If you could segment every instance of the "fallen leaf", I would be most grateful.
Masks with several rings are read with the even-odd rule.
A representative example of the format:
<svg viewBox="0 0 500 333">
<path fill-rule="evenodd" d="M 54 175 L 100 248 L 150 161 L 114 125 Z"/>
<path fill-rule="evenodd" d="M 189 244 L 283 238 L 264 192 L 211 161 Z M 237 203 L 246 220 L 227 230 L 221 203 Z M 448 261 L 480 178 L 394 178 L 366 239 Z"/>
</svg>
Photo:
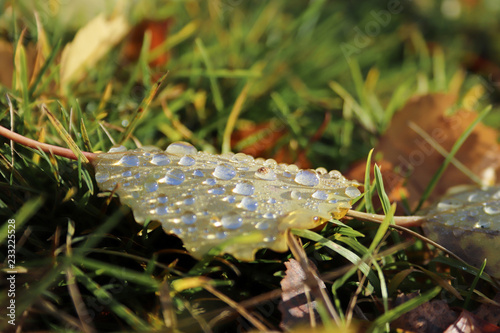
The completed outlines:
<svg viewBox="0 0 500 333">
<path fill-rule="evenodd" d="M 392 195 L 392 199 L 401 200 L 401 192 L 406 195 L 411 208 L 415 206 L 434 174 L 446 158 L 439 153 L 423 138 L 419 134 L 409 127 L 410 121 L 422 129 L 448 152 L 470 123 L 476 118 L 477 114 L 469 111 L 458 111 L 449 117 L 445 112 L 455 104 L 456 100 L 455 96 L 447 94 L 430 94 L 412 98 L 407 103 L 393 118 L 390 126 L 386 132 L 380 139 L 373 156 L 381 156 L 381 161 L 377 161 L 385 166 L 383 170 L 386 191 Z M 497 142 L 498 134 L 496 130 L 480 123 L 475 128 L 454 157 L 469 169 L 473 174 L 480 177 L 486 172 L 494 171 L 498 180 L 500 177 L 500 146 Z M 446 170 L 428 199 L 429 202 L 433 202 L 444 194 L 449 187 L 459 184 L 473 184 L 472 180 L 452 164 Z M 365 163 L 360 161 L 345 176 L 362 181 L 364 177 Z"/>
<path fill-rule="evenodd" d="M 124 147 L 116 148 L 107 153 L 96 154 L 94 161 L 96 183 L 102 191 L 116 191 L 122 203 L 130 206 L 137 222 L 141 224 L 151 220 L 160 222 L 167 233 L 174 233 L 182 239 L 186 248 L 194 257 L 200 258 L 215 246 L 241 260 L 253 261 L 255 252 L 262 247 L 281 252 L 288 250 L 285 234 L 289 228 L 311 229 L 333 218 L 342 218 L 351 206 L 350 201 L 360 195 L 356 182 L 348 181 L 336 171 L 327 174 L 324 170 L 301 170 L 295 165 L 279 165 L 274 161 L 259 160 L 243 153 L 216 155 L 197 151 L 195 147 L 185 142 L 175 142 L 168 146 L 165 152 L 153 147 L 127 151 Z"/>
<path fill-rule="evenodd" d="M 441 300 L 434 300 L 430 302 L 425 303 L 406 313 L 391 323 L 391 327 L 417 333 L 441 333 L 453 323 L 457 318 L 457 314 L 451 310 L 446 302 Z M 402 304 L 412 298 L 418 296 L 418 293 L 411 293 L 413 294 L 406 295 L 402 294 L 397 296 L 394 306 Z"/>
<path fill-rule="evenodd" d="M 493 301 L 497 302 L 497 304 L 485 303 L 481 304 L 481 306 L 476 310 L 475 314 L 479 319 L 484 320 L 492 324 L 497 325 L 500 321 L 500 305 L 498 305 L 499 302 L 500 304 L 500 293 L 497 293 L 493 300 Z"/>
<path fill-rule="evenodd" d="M 480 319 L 473 314 L 465 310 L 463 310 L 458 319 L 445 330 L 444 333 L 479 333 L 496 332 L 500 332 L 500 327 L 497 326 Z"/>
<path fill-rule="evenodd" d="M 149 51 L 153 51 L 168 38 L 169 28 L 173 22 L 173 19 L 160 20 L 162 21 L 145 20 L 138 24 L 137 26 L 133 27 L 127 39 L 127 42 L 124 48 L 123 53 L 126 60 L 131 61 L 135 61 L 139 58 L 145 33 L 148 32 L 151 34 L 151 41 Z M 149 64 L 154 67 L 162 66 L 166 64 L 170 57 L 170 52 L 159 54 L 155 59 L 150 60 Z"/>
<path fill-rule="evenodd" d="M 439 200 L 423 212 L 427 221 L 422 225 L 426 236 L 448 249 L 472 265 L 478 268 L 482 265 L 484 260 L 487 259 L 486 272 L 496 277 L 500 277 L 500 244 L 498 237 L 500 230 L 500 185 L 483 189 L 462 187 L 450 189 L 450 194 Z"/>
<path fill-rule="evenodd" d="M 77 81 L 84 77 L 87 69 L 93 66 L 119 42 L 122 40 L 129 30 L 129 25 L 126 19 L 123 15 L 117 15 L 109 19 L 104 18 L 106 17 L 102 13 L 89 22 L 77 32 L 72 42 L 67 44 L 62 52 L 60 74 L 61 89 L 66 89 L 71 82 Z"/>
<path fill-rule="evenodd" d="M 305 282 L 306 278 L 306 274 L 298 261 L 291 258 L 288 262 L 285 262 L 286 270 L 286 275 L 280 282 L 282 290 L 282 298 L 279 303 L 278 307 L 282 315 L 282 319 L 280 325 L 281 329 L 289 329 L 294 326 L 310 322 L 312 317 L 319 319 L 317 309 L 317 304 Z M 326 287 L 323 281 L 316 277 L 319 288 L 325 289 Z M 309 260 L 309 267 L 317 271 L 316 266 Z"/>
</svg>

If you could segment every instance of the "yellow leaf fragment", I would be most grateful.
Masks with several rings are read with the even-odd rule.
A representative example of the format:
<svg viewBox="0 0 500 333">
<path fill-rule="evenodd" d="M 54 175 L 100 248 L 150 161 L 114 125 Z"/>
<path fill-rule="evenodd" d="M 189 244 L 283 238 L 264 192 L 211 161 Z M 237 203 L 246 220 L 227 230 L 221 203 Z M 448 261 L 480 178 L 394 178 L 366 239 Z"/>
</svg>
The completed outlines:
<svg viewBox="0 0 500 333">
<path fill-rule="evenodd" d="M 121 41 L 130 29 L 128 22 L 123 15 L 117 15 L 112 18 L 108 19 L 102 14 L 89 22 L 76 33 L 74 40 L 65 47 L 62 54 L 60 74 L 61 80 L 61 89 L 66 89 L 71 82 L 80 80 L 85 74 L 85 70 L 93 66 L 118 43 Z"/>
</svg>

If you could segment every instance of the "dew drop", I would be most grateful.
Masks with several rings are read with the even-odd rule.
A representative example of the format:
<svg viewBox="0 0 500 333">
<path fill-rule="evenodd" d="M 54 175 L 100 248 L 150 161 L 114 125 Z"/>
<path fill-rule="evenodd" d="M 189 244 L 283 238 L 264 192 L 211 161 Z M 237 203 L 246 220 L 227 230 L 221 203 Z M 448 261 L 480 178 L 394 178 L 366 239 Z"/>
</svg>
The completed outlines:
<svg viewBox="0 0 500 333">
<path fill-rule="evenodd" d="M 251 162 L 255 159 L 252 156 L 244 154 L 245 153 L 238 153 L 232 156 L 232 160 L 240 162 Z"/>
<path fill-rule="evenodd" d="M 474 228 L 479 229 L 486 229 L 490 228 L 491 224 L 491 222 L 489 221 L 479 221 L 474 224 Z"/>
<path fill-rule="evenodd" d="M 181 141 L 177 142 L 175 142 L 170 144 L 166 149 L 167 154 L 168 153 L 180 155 L 194 155 L 197 153 L 197 149 L 192 145 L 189 143 Z"/>
<path fill-rule="evenodd" d="M 297 174 L 295 178 L 295 182 L 302 185 L 311 186 L 315 186 L 319 184 L 320 180 L 319 176 L 314 171 L 308 170 L 300 170 Z"/>
<path fill-rule="evenodd" d="M 213 216 L 215 217 L 210 218 L 210 224 L 215 227 L 217 228 L 221 226 L 222 226 L 222 224 L 220 220 L 219 221 L 218 217 Z"/>
<path fill-rule="evenodd" d="M 234 167 L 228 164 L 219 164 L 215 169 L 212 175 L 219 179 L 225 180 L 229 180 L 235 177 L 236 175 L 236 171 Z"/>
<path fill-rule="evenodd" d="M 128 170 L 122 173 L 122 177 L 131 177 L 132 175 L 132 171 L 130 170 Z"/>
<path fill-rule="evenodd" d="M 233 203 L 236 201 L 236 197 L 232 195 L 228 195 L 230 196 L 227 196 L 223 199 L 226 201 L 232 204 Z"/>
<path fill-rule="evenodd" d="M 255 225 L 255 227 L 256 229 L 261 230 L 267 230 L 269 227 L 269 222 L 265 221 L 261 221 L 259 222 Z"/>
<path fill-rule="evenodd" d="M 325 200 L 328 199 L 328 195 L 325 191 L 319 190 L 315 192 L 312 195 L 313 198 L 321 200 Z"/>
<path fill-rule="evenodd" d="M 204 173 L 200 170 L 197 169 L 193 171 L 193 175 L 197 177 L 204 177 Z"/>
<path fill-rule="evenodd" d="M 283 174 L 283 176 L 287 178 L 291 178 L 292 174 L 290 172 L 286 171 L 284 171 Z"/>
<path fill-rule="evenodd" d="M 483 208 L 484 212 L 489 215 L 495 215 L 500 214 L 500 205 L 497 201 L 496 203 L 490 203 L 486 204 Z"/>
<path fill-rule="evenodd" d="M 112 153 L 123 152 L 127 151 L 127 148 L 125 146 L 119 145 L 121 146 L 117 146 L 110 148 L 112 149 L 109 149 L 108 153 Z"/>
<path fill-rule="evenodd" d="M 274 171 L 271 169 L 267 167 L 261 167 L 255 172 L 255 176 L 260 179 L 271 181 L 277 180 L 276 179 L 277 177 Z"/>
<path fill-rule="evenodd" d="M 107 172 L 96 172 L 95 174 L 95 178 L 97 183 L 101 183 L 105 182 L 110 179 L 110 174 Z"/>
<path fill-rule="evenodd" d="M 168 165 L 170 163 L 170 159 L 164 154 L 154 154 L 150 162 L 155 165 L 162 166 Z"/>
<path fill-rule="evenodd" d="M 191 225 L 195 223 L 197 218 L 195 214 L 191 211 L 186 211 L 181 217 L 182 222 L 187 225 Z"/>
<path fill-rule="evenodd" d="M 244 197 L 241 202 L 241 206 L 245 209 L 249 211 L 255 211 L 258 207 L 258 201 L 250 197 Z"/>
<path fill-rule="evenodd" d="M 498 191 L 494 194 L 493 194 L 492 198 L 495 199 L 500 199 L 500 190 Z"/>
<path fill-rule="evenodd" d="M 292 173 L 296 173 L 300 170 L 298 166 L 294 164 L 291 164 L 287 166 L 287 171 Z"/>
<path fill-rule="evenodd" d="M 216 179 L 212 178 L 207 178 L 203 183 L 203 184 L 212 186 L 216 184 L 217 183 Z"/>
<path fill-rule="evenodd" d="M 328 173 L 328 172 L 324 167 L 320 167 L 315 170 L 317 174 L 322 175 L 324 175 Z"/>
<path fill-rule="evenodd" d="M 215 235 L 217 239 L 225 239 L 227 236 L 228 235 L 226 231 L 220 231 L 222 232 L 217 232 Z"/>
<path fill-rule="evenodd" d="M 156 210 L 155 209 L 157 215 L 164 215 L 168 214 L 168 208 L 164 206 L 159 206 L 161 207 L 157 207 Z"/>
<path fill-rule="evenodd" d="M 267 203 L 271 204 L 275 204 L 276 203 L 276 199 L 272 198 L 269 198 L 267 201 Z"/>
<path fill-rule="evenodd" d="M 184 197 L 184 199 L 183 203 L 186 205 L 193 205 L 195 202 L 195 197 L 191 195 Z"/>
<path fill-rule="evenodd" d="M 271 159 L 267 159 L 264 163 L 265 166 L 273 168 L 277 166 L 279 164 L 275 161 L 277 160 Z"/>
<path fill-rule="evenodd" d="M 461 202 L 457 200 L 447 199 L 449 200 L 444 200 L 438 203 L 436 208 L 437 208 L 438 211 L 444 211 L 460 207 L 461 206 Z"/>
<path fill-rule="evenodd" d="M 328 176 L 329 174 L 330 178 L 335 179 L 341 179 L 343 177 L 340 171 L 336 170 L 333 170 L 328 173 Z"/>
<path fill-rule="evenodd" d="M 136 155 L 130 154 L 126 154 L 128 155 L 125 155 L 120 159 L 118 163 L 127 166 L 138 166 L 140 162 L 138 157 Z"/>
<path fill-rule="evenodd" d="M 273 213 L 269 212 L 267 213 L 266 213 L 262 216 L 267 219 L 272 219 L 276 218 L 276 215 Z"/>
<path fill-rule="evenodd" d="M 230 212 L 222 217 L 221 222 L 223 227 L 227 229 L 233 230 L 237 229 L 242 226 L 243 221 L 242 217 L 238 214 L 233 212 Z"/>
<path fill-rule="evenodd" d="M 168 197 L 164 195 L 162 195 L 158 197 L 157 200 L 160 204 L 164 204 L 168 202 Z"/>
<path fill-rule="evenodd" d="M 195 164 L 196 162 L 194 158 L 190 156 L 184 156 L 179 160 L 178 164 L 184 166 L 191 166 Z"/>
<path fill-rule="evenodd" d="M 158 188 L 158 183 L 156 182 L 145 182 L 143 186 L 147 192 L 153 192 L 157 190 Z"/>
<path fill-rule="evenodd" d="M 345 194 L 350 198 L 355 198 L 362 194 L 361 193 L 357 188 L 358 187 L 350 186 L 345 189 Z"/>
<path fill-rule="evenodd" d="M 301 200 L 302 198 L 302 196 L 300 192 L 295 190 L 292 190 L 290 193 L 290 197 L 295 200 Z"/>
<path fill-rule="evenodd" d="M 254 194 L 255 188 L 253 184 L 247 181 L 243 181 L 238 183 L 237 183 L 234 189 L 233 188 L 233 193 L 239 194 L 247 196 Z"/>
<path fill-rule="evenodd" d="M 212 194 L 221 195 L 225 193 L 225 189 L 224 186 L 216 186 L 218 187 L 214 187 L 208 190 L 208 193 Z"/>
<path fill-rule="evenodd" d="M 479 193 L 474 193 L 468 196 L 468 201 L 471 202 L 478 202 L 482 200 L 482 195 Z"/>
<path fill-rule="evenodd" d="M 185 179 L 185 175 L 184 174 L 181 170 L 175 169 L 171 169 L 166 172 L 166 174 L 164 178 L 162 178 L 163 182 L 169 185 L 178 185 L 182 184 Z"/>
</svg>

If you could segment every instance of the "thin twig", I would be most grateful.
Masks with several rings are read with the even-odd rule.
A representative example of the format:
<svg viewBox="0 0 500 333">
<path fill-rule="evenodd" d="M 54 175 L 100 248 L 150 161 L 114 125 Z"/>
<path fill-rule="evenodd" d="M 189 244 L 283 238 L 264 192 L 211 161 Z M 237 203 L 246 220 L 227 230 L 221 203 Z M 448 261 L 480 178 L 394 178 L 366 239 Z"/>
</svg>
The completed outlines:
<svg viewBox="0 0 500 333">
<path fill-rule="evenodd" d="M 39 142 L 35 140 L 28 138 L 9 130 L 1 125 L 0 128 L 0 134 L 10 140 L 28 147 L 35 149 L 39 149 L 47 153 L 75 160 L 78 160 L 77 156 L 69 149 L 48 144 Z M 83 155 L 88 158 L 89 161 L 92 162 L 97 158 L 97 154 L 89 152 L 82 151 Z"/>
</svg>

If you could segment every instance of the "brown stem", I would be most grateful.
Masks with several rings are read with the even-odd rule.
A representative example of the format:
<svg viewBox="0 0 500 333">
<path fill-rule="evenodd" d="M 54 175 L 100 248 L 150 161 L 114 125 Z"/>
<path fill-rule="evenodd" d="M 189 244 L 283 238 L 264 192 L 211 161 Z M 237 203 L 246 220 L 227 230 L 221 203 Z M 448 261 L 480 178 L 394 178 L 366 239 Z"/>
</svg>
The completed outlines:
<svg viewBox="0 0 500 333">
<path fill-rule="evenodd" d="M 14 132 L 0 125 L 0 135 L 1 135 L 15 142 L 34 149 L 39 149 L 47 153 L 50 153 L 59 156 L 75 160 L 78 160 L 78 158 L 70 149 L 39 142 L 28 138 Z M 92 162 L 96 159 L 96 154 L 94 153 L 82 151 L 83 155 L 88 158 L 89 161 Z"/>
<path fill-rule="evenodd" d="M 395 216 L 394 218 L 396 225 L 407 227 L 421 226 L 421 224 L 425 221 L 425 217 L 421 216 Z M 349 210 L 346 215 L 354 218 L 366 221 L 377 222 L 382 222 L 386 216 L 384 215 L 366 213 L 352 210 Z"/>
</svg>

